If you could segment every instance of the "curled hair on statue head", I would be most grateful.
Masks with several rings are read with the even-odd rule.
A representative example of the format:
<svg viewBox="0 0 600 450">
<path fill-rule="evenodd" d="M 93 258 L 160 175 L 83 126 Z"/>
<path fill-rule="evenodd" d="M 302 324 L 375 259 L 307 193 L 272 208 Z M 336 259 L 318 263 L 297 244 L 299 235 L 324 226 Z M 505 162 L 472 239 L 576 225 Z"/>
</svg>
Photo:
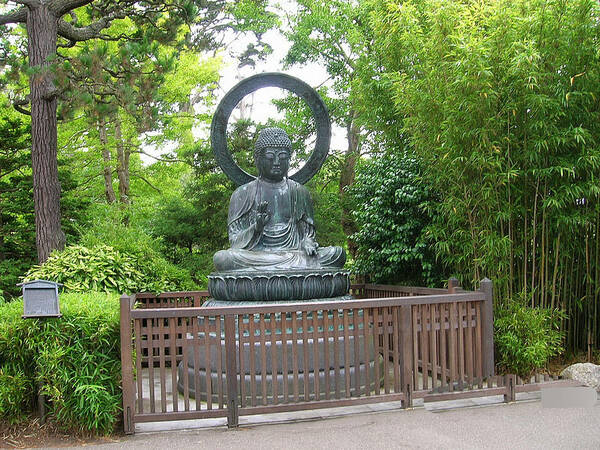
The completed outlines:
<svg viewBox="0 0 600 450">
<path fill-rule="evenodd" d="M 271 148 L 286 149 L 290 154 L 292 149 L 290 140 L 287 134 L 283 129 L 275 127 L 267 128 L 260 131 L 255 144 L 254 153 L 255 162 L 257 161 L 264 149 Z"/>
</svg>

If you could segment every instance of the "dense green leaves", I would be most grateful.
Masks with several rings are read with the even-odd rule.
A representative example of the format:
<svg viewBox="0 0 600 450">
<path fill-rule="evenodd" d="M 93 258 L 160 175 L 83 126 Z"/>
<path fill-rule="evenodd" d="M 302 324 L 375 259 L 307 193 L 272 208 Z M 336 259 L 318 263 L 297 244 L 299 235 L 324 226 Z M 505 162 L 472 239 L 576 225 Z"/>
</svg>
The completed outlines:
<svg viewBox="0 0 600 450">
<path fill-rule="evenodd" d="M 392 104 L 393 118 L 423 164 L 423 176 L 440 195 L 435 222 L 428 229 L 437 255 L 466 286 L 472 286 L 485 275 L 494 278 L 499 301 L 523 295 L 531 305 L 562 307 L 571 316 L 569 341 L 573 347 L 586 345 L 587 335 L 600 337 L 597 321 L 600 286 L 598 255 L 600 143 L 600 53 L 599 3 L 589 0 L 547 2 L 542 0 L 504 1 L 495 2 L 418 0 L 399 3 L 371 0 L 369 19 L 374 35 L 372 53 L 362 62 L 360 82 L 356 86 L 369 109 L 381 111 Z M 385 120 L 373 120 L 378 129 L 383 130 L 390 140 L 398 137 Z"/>
<path fill-rule="evenodd" d="M 427 207 L 434 199 L 429 187 L 419 179 L 421 169 L 415 157 L 405 150 L 392 156 L 386 155 L 373 159 L 362 161 L 358 168 L 355 182 L 350 191 L 354 201 L 354 216 L 358 230 L 352 237 L 357 246 L 355 269 L 357 273 L 367 276 L 374 282 L 413 285 L 438 285 L 441 281 L 440 270 L 422 230 L 432 222 Z"/>
<path fill-rule="evenodd" d="M 560 354 L 564 349 L 562 344 L 564 333 L 560 331 L 561 320 L 564 320 L 564 314 L 557 310 L 541 308 L 532 308 L 520 301 L 513 301 L 495 310 L 495 330 L 494 334 L 497 364 L 503 373 L 516 374 L 524 378 L 529 377 L 537 369 L 545 368 L 550 358 Z"/>
<path fill-rule="evenodd" d="M 53 252 L 46 262 L 42 265 L 32 267 L 26 274 L 25 280 L 43 279 L 62 283 L 67 291 L 72 292 L 106 291 L 119 293 L 150 292 L 159 292 L 189 288 L 190 281 L 185 276 L 185 272 L 172 266 L 156 255 L 154 260 L 140 253 L 124 253 L 105 245 L 98 245 L 90 248 L 79 246 L 70 246 L 61 252 Z"/>
<path fill-rule="evenodd" d="M 49 402 L 49 414 L 62 429 L 106 434 L 111 433 L 119 417 L 122 401 L 120 382 L 121 377 L 119 335 L 119 305 L 117 296 L 97 293 L 81 294 L 62 294 L 60 298 L 62 318 L 22 320 L 23 304 L 21 299 L 0 306 L 0 394 L 0 416 L 15 422 L 31 412 L 33 386 L 40 385 Z"/>
</svg>

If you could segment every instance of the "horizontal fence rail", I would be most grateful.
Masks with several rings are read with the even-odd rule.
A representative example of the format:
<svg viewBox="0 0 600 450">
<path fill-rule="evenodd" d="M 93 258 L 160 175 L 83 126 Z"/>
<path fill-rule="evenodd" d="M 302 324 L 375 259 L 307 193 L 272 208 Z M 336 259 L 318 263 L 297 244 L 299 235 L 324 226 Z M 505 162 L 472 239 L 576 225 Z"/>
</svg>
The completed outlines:
<svg viewBox="0 0 600 450">
<path fill-rule="evenodd" d="M 121 334 L 125 431 L 132 434 L 135 422 L 226 417 L 230 426 L 237 426 L 237 416 L 401 400 L 403 407 L 411 407 L 415 397 L 430 401 L 503 394 L 508 402 L 514 399 L 515 393 L 540 388 L 513 377 L 494 377 L 492 287 L 490 280 L 483 280 L 479 291 L 465 292 L 451 279 L 448 289 L 438 289 L 369 285 L 352 285 L 356 299 L 340 302 L 283 303 L 253 306 L 199 307 L 208 294 L 201 291 L 125 296 L 121 297 Z M 536 377 L 534 383 L 549 382 Z"/>
</svg>

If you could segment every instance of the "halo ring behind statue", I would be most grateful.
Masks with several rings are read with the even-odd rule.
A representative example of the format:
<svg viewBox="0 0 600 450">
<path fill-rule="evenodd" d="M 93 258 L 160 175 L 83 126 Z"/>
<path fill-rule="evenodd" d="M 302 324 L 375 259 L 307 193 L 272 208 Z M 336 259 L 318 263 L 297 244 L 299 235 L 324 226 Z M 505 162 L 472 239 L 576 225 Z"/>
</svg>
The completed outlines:
<svg viewBox="0 0 600 450">
<path fill-rule="evenodd" d="M 214 115 L 211 126 L 211 144 L 217 162 L 227 176 L 238 185 L 243 185 L 255 179 L 253 175 L 246 172 L 237 165 L 227 147 L 226 132 L 228 120 L 234 108 L 245 96 L 263 87 L 277 87 L 291 91 L 306 101 L 312 111 L 315 121 L 317 136 L 315 147 L 305 164 L 289 178 L 304 185 L 318 172 L 325 160 L 329 150 L 331 134 L 331 127 L 327 109 L 321 98 L 315 90 L 300 79 L 281 73 L 262 73 L 244 79 L 231 89 L 220 102 Z"/>
</svg>

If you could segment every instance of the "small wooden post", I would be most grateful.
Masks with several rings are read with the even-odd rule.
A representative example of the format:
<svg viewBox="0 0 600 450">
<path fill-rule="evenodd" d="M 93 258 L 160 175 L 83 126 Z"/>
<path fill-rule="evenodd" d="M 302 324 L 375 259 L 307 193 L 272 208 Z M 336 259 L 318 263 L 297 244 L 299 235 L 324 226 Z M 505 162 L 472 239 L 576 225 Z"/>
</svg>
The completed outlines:
<svg viewBox="0 0 600 450">
<path fill-rule="evenodd" d="M 239 413 L 238 409 L 239 405 L 237 388 L 238 380 L 236 341 L 235 315 L 227 313 L 224 317 L 225 345 L 226 369 L 227 391 L 227 422 L 228 428 L 234 428 L 239 426 Z"/>
<path fill-rule="evenodd" d="M 460 287 L 460 285 L 458 279 L 454 277 L 452 277 L 448 279 L 448 293 L 450 294 L 454 294 L 455 292 L 455 288 Z"/>
<path fill-rule="evenodd" d="M 133 374 L 132 342 L 131 307 L 135 298 L 123 294 L 120 299 L 120 335 L 121 353 L 122 375 L 123 411 L 124 430 L 125 434 L 133 434 L 134 430 L 135 398 Z M 141 355 L 136 356 L 141 358 Z"/>
<path fill-rule="evenodd" d="M 505 383 L 506 392 L 504 395 L 504 402 L 508 403 L 516 401 L 516 391 L 515 393 L 516 375 L 505 375 Z"/>
<path fill-rule="evenodd" d="M 402 403 L 402 408 L 412 408 L 413 404 L 412 394 L 413 392 L 413 370 L 417 370 L 417 368 L 413 366 L 413 340 L 412 305 L 402 305 L 400 308 L 400 321 L 402 344 L 401 356 L 402 360 L 402 391 L 404 395 L 404 399 Z M 378 364 L 377 360 L 374 364 Z"/>
<path fill-rule="evenodd" d="M 494 352 L 493 319 L 493 286 L 492 281 L 485 277 L 480 284 L 480 289 L 485 295 L 485 299 L 481 310 L 482 332 L 482 340 L 483 376 L 488 377 L 494 376 Z"/>
</svg>

